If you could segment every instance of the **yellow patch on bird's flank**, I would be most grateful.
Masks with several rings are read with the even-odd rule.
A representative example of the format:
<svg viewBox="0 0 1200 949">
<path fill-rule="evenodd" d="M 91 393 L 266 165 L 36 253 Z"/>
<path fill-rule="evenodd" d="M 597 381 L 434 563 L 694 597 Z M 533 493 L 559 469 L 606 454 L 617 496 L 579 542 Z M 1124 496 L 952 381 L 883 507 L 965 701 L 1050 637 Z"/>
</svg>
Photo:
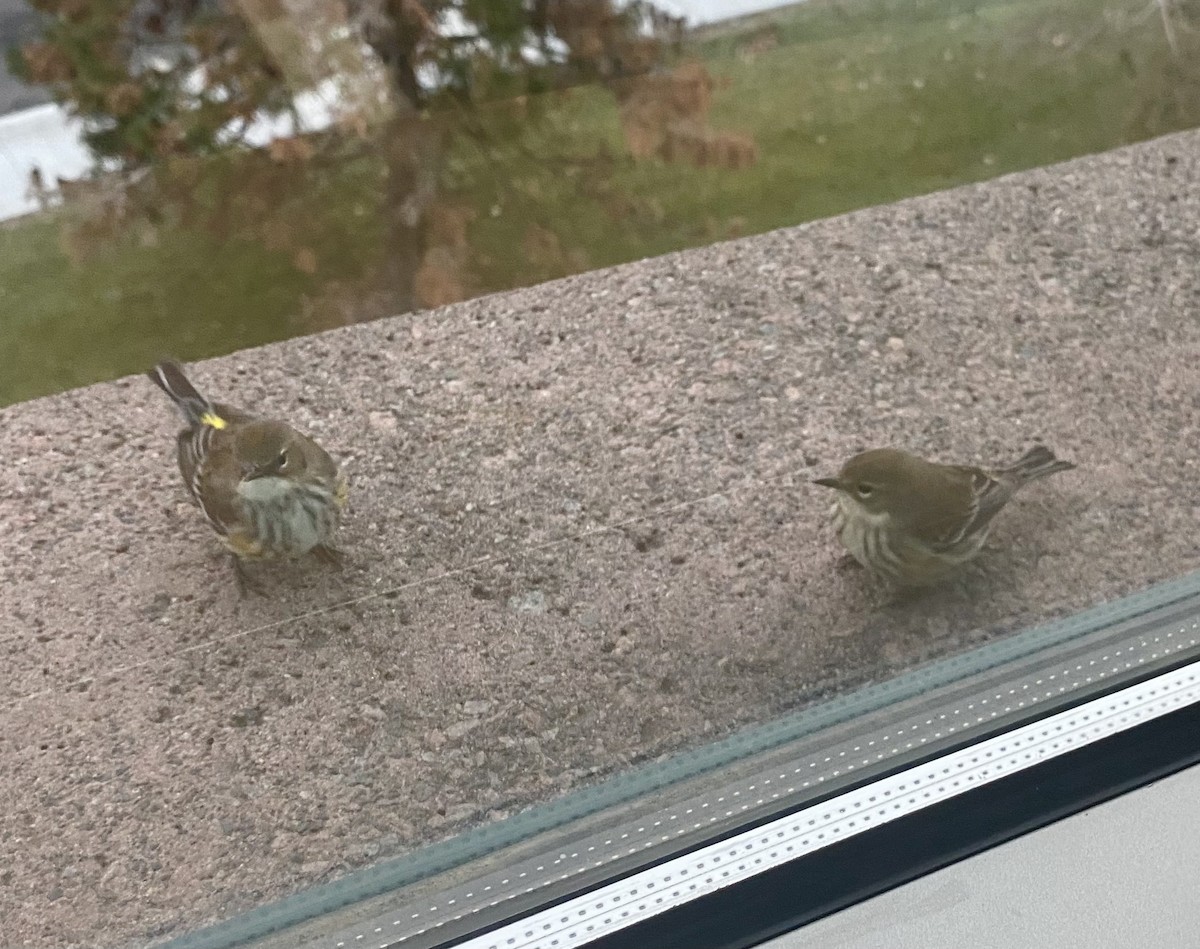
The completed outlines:
<svg viewBox="0 0 1200 949">
<path fill-rule="evenodd" d="M 219 430 L 226 428 L 227 424 L 224 419 L 212 412 L 208 412 L 200 417 L 201 423 Z"/>
<path fill-rule="evenodd" d="M 264 556 L 263 546 L 260 542 L 242 533 L 223 534 L 220 538 L 227 548 L 240 558 L 256 559 Z"/>
<path fill-rule="evenodd" d="M 348 498 L 348 481 L 344 478 L 339 478 L 335 490 L 335 503 L 339 509 L 344 507 Z"/>
</svg>

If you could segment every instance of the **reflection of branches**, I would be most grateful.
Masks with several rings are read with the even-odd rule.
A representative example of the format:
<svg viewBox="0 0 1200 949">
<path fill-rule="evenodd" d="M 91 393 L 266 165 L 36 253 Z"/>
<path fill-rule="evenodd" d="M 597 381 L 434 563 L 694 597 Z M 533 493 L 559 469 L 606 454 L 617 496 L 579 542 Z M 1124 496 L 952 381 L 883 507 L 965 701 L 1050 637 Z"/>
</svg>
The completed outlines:
<svg viewBox="0 0 1200 949">
<path fill-rule="evenodd" d="M 1165 38 L 1173 56 L 1177 58 L 1181 56 L 1179 40 L 1176 30 L 1181 29 L 1188 32 L 1195 32 L 1195 28 L 1189 23 L 1186 9 L 1187 5 L 1183 0 L 1152 0 L 1151 7 L 1156 7 L 1160 17 Z"/>
<path fill-rule="evenodd" d="M 1164 33 L 1169 47 L 1173 55 L 1178 56 L 1179 52 L 1178 44 L 1172 23 L 1169 8 L 1171 0 L 1156 0 L 1162 22 Z"/>
<path fill-rule="evenodd" d="M 1141 94 L 1130 123 L 1135 135 L 1143 137 L 1194 126 L 1200 116 L 1200 0 L 1150 0 L 1141 10 L 1136 22 L 1145 23 L 1156 16 L 1159 25 L 1147 24 L 1152 30 L 1163 30 L 1164 46 L 1154 50 L 1150 73 L 1139 83 Z"/>
<path fill-rule="evenodd" d="M 564 169 L 571 169 L 611 171 L 620 158 L 623 164 L 632 164 L 633 159 L 626 156 L 617 156 L 607 149 L 602 148 L 593 154 L 582 153 L 558 154 L 537 151 L 527 143 L 519 141 L 514 143 L 514 149 L 518 155 L 532 163 Z M 595 179 L 588 176 L 582 176 L 581 181 L 594 183 Z"/>
<path fill-rule="evenodd" d="M 438 31 L 434 20 L 419 0 L 403 0 L 401 7 L 404 15 L 409 19 L 418 22 L 427 35 L 432 35 Z"/>
</svg>

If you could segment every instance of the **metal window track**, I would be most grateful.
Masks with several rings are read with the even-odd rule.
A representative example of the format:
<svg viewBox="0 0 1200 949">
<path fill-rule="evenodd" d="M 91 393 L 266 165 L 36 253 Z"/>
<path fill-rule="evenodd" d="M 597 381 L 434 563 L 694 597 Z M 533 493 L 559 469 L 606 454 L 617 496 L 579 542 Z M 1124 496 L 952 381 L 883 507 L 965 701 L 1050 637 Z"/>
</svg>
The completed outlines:
<svg viewBox="0 0 1200 949">
<path fill-rule="evenodd" d="M 581 942 L 550 942 L 544 928 L 533 942 L 495 942 L 472 938 L 481 931 L 504 932 L 514 940 L 527 930 L 506 921 L 539 913 L 546 905 L 587 907 L 602 892 L 616 893 L 622 901 L 616 929 L 642 918 L 625 915 L 636 901 L 612 879 L 634 880 L 650 864 L 666 865 L 691 849 L 782 814 L 815 813 L 833 798 L 850 801 L 858 788 L 971 751 L 981 741 L 1066 721 L 1058 716 L 1078 714 L 1082 701 L 1200 658 L 1200 598 L 1193 595 L 1123 616 L 1109 603 L 1090 634 L 1081 635 L 1076 617 L 1051 626 L 1074 625 L 1073 635 L 1054 641 L 1050 649 L 1032 649 L 1000 665 L 858 715 L 848 722 L 832 722 L 784 746 L 693 782 L 689 793 L 639 813 L 624 813 L 602 829 L 545 842 L 532 856 L 511 855 L 501 868 L 463 883 L 438 888 L 423 899 L 414 895 L 397 900 L 392 912 L 376 911 L 358 924 L 303 943 L 304 949 L 346 949 L 353 946 L 416 949 L 449 946 L 570 946 Z M 845 826 L 836 823 L 817 832 L 808 848 L 848 838 Z M 689 898 L 704 896 L 704 875 L 686 863 Z M 675 906 L 662 895 L 671 888 L 654 883 L 654 909 L 661 913 Z M 926 805 L 947 798 L 944 789 L 922 784 Z M 857 821 L 856 832 L 885 823 L 875 815 Z M 1016 772 L 989 762 L 989 781 Z M 762 854 L 754 853 L 757 873 L 772 868 Z M 823 708 L 818 706 L 800 715 L 819 722 Z M 604 934 L 589 915 L 589 940 Z M 724 887 L 742 878 L 730 875 L 717 878 Z M 889 798 L 890 813 L 898 817 L 921 808 L 897 811 Z M 985 783 L 978 774 L 959 790 Z M 719 870 L 732 873 L 728 855 Z M 792 850 L 786 860 L 809 851 Z M 1060 751 L 1083 744 L 1081 737 Z"/>
<path fill-rule="evenodd" d="M 669 861 L 480 936 L 455 944 L 462 949 L 572 949 L 828 846 L 1187 706 L 1200 701 L 1200 661 L 1183 667 L 913 767 Z M 386 939 L 372 943 L 384 934 L 381 929 L 348 942 L 336 942 L 337 949 L 360 945 L 386 947 L 404 944 Z"/>
<path fill-rule="evenodd" d="M 858 834 L 1061 754 L 1170 711 L 1169 703 L 1197 701 L 1188 685 L 1164 695 L 1138 692 L 1200 663 L 1200 574 L 1195 574 L 933 663 L 613 779 L 520 814 L 169 942 L 162 949 L 308 949 L 544 946 L 557 949 L 627 929 L 649 912 L 661 913 L 762 872 Z M 1123 711 L 1119 702 L 1141 695 L 1136 710 Z M 992 756 L 965 766 L 982 749 Z M 904 793 L 895 782 L 907 774 Z M 718 857 L 720 865 L 695 862 Z"/>
</svg>

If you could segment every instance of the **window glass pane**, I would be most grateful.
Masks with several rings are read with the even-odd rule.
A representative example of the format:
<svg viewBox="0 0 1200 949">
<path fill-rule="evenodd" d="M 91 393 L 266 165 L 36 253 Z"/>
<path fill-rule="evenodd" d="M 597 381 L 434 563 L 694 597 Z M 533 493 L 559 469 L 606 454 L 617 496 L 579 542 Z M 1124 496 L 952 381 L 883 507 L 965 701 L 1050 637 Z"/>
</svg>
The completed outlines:
<svg viewBox="0 0 1200 949">
<path fill-rule="evenodd" d="M 595 0 L 143 0 L 120 4 L 0 0 L 8 69 L 0 78 L 0 486 L 4 736 L 0 743 L 11 806 L 0 820 L 0 910 L 10 941 L 64 947 L 180 938 L 290 898 L 342 902 L 372 867 L 409 886 L 475 859 L 494 869 L 545 834 L 689 798 L 712 769 L 765 753 L 831 701 L 886 720 L 900 693 L 861 697 L 942 663 L 938 689 L 980 673 L 1025 631 L 1196 570 L 1195 411 L 1200 17 L 1195 1 L 814 0 L 799 5 Z M 185 424 L 144 372 L 178 359 L 199 395 L 173 383 Z M 329 452 L 257 428 L 257 416 L 285 420 Z M 349 500 L 336 530 L 335 464 L 349 481 Z"/>
</svg>

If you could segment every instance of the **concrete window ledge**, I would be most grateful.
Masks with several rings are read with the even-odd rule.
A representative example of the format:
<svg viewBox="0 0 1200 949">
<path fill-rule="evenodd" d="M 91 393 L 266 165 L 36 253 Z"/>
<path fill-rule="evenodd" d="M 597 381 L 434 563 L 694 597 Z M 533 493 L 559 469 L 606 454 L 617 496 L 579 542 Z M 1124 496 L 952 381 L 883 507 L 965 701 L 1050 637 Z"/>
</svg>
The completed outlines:
<svg viewBox="0 0 1200 949">
<path fill-rule="evenodd" d="M 228 564 L 179 482 L 171 454 L 176 421 L 160 393 L 140 376 L 0 410 L 0 632 L 5 644 L 0 772 L 0 911 L 7 943 L 47 946 L 123 945 L 188 930 L 669 753 L 905 667 L 1200 567 L 1200 133 L 1184 133 L 1111 153 L 812 224 L 242 353 L 195 366 L 195 381 L 215 396 L 288 417 L 345 461 L 354 492 L 341 540 L 351 560 L 341 575 L 313 562 L 259 571 L 269 595 L 239 600 Z M 1030 490 L 1001 517 L 982 566 L 960 585 L 913 602 L 891 603 L 858 572 L 840 570 L 826 521 L 829 497 L 807 483 L 862 447 L 894 443 L 944 460 L 999 461 L 1042 439 L 1080 469 Z"/>
</svg>

